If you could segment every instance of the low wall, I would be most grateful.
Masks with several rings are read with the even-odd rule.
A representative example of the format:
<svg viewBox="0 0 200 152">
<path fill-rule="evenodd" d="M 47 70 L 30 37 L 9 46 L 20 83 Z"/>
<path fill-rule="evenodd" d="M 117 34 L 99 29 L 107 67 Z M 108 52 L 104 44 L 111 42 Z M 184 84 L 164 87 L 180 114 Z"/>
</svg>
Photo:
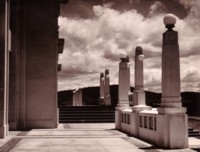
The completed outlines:
<svg viewBox="0 0 200 152">
<path fill-rule="evenodd" d="M 157 135 L 157 117 L 158 113 L 157 110 L 144 110 L 139 113 L 139 134 L 140 138 L 142 138 L 150 142 L 151 142 L 155 143 Z"/>
<path fill-rule="evenodd" d="M 156 123 L 156 117 L 158 113 L 156 109 L 150 110 L 144 110 L 140 112 L 133 112 L 131 109 L 121 110 L 121 126 L 120 130 L 130 135 L 132 135 L 146 140 L 150 142 L 155 142 L 156 140 L 156 128 L 157 130 Z"/>
<path fill-rule="evenodd" d="M 117 124 L 118 128 L 117 129 L 128 134 L 142 139 L 160 147 L 165 148 L 175 149 L 186 148 L 188 147 L 188 135 L 187 128 L 188 130 L 187 121 L 187 115 L 184 113 L 169 113 L 163 114 L 158 113 L 157 109 L 145 110 L 139 110 L 140 106 L 137 110 L 137 108 L 133 110 L 131 109 L 120 110 L 116 111 L 117 117 L 119 118 L 116 124 Z M 200 125 L 200 120 L 199 123 Z"/>
<path fill-rule="evenodd" d="M 200 129 L 200 117 L 188 117 L 188 126 L 195 129 Z"/>
<path fill-rule="evenodd" d="M 121 128 L 123 131 L 124 132 L 128 134 L 131 134 L 131 126 L 132 126 L 131 122 L 131 118 L 132 110 L 130 109 L 126 109 L 128 110 L 122 110 L 121 117 Z"/>
</svg>

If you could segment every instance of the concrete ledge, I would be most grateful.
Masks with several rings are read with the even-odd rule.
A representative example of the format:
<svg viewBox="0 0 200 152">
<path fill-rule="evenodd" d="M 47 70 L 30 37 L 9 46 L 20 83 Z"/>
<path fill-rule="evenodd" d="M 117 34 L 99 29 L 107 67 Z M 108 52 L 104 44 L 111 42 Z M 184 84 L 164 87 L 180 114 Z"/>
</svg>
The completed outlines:
<svg viewBox="0 0 200 152">
<path fill-rule="evenodd" d="M 188 136 L 187 115 L 184 113 L 179 113 L 181 110 L 182 112 L 186 109 L 182 108 L 178 108 L 179 109 L 178 113 L 173 113 L 176 108 L 172 108 L 172 110 L 168 109 L 160 109 L 169 112 L 165 114 L 160 114 L 157 110 L 156 108 L 151 109 L 151 107 L 144 106 L 142 105 L 143 106 L 138 106 L 133 109 L 116 110 L 116 122 L 115 120 L 116 125 L 116 129 L 142 139 L 160 147 L 164 148 L 175 149 L 180 149 L 187 148 L 188 146 Z"/>
<path fill-rule="evenodd" d="M 192 116 L 188 117 L 188 126 L 195 129 L 200 129 L 200 117 L 193 117 L 195 116 L 191 117 Z"/>
</svg>

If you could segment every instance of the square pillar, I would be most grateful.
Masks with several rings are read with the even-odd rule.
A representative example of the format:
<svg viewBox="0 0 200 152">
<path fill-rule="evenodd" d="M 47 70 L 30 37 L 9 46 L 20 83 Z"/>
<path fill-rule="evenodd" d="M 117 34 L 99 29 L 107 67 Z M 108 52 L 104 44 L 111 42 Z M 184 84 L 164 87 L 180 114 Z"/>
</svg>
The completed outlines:
<svg viewBox="0 0 200 152">
<path fill-rule="evenodd" d="M 146 105 L 145 94 L 144 88 L 143 71 L 143 58 L 144 60 L 143 50 L 141 46 L 137 46 L 135 50 L 135 82 L 134 97 L 134 101 L 133 106 L 140 105 Z"/>
<path fill-rule="evenodd" d="M 121 108 L 128 108 L 129 106 L 129 101 L 128 96 L 130 89 L 130 69 L 129 56 L 128 58 L 127 54 L 122 54 L 123 56 L 121 58 L 121 62 L 119 64 L 119 79 L 118 96 L 118 104 L 117 106 Z"/>
<path fill-rule="evenodd" d="M 105 87 L 104 92 L 105 90 L 104 101 L 106 106 L 110 106 L 111 105 L 110 90 L 110 80 L 109 73 L 109 69 L 106 69 L 105 72 Z"/>
<path fill-rule="evenodd" d="M 176 148 L 180 148 L 180 149 L 188 147 L 188 125 L 186 112 L 186 108 L 183 108 L 182 106 L 180 94 L 180 66 L 178 38 L 178 32 L 174 31 L 173 28 L 176 22 L 176 17 L 172 14 L 167 14 L 164 18 L 164 24 L 166 25 L 167 31 L 163 35 L 162 59 L 162 99 L 161 106 L 158 110 L 157 125 L 157 130 L 158 134 L 157 139 L 157 143 L 160 147 L 172 149 Z"/>
<path fill-rule="evenodd" d="M 115 125 L 116 129 L 120 130 L 121 129 L 121 125 L 122 121 L 121 111 L 125 109 L 129 109 L 129 100 L 130 82 L 130 68 L 129 59 L 128 55 L 124 52 L 120 54 L 121 62 L 119 64 L 119 78 L 118 95 L 118 102 L 115 113 Z"/>
<path fill-rule="evenodd" d="M 105 86 L 105 80 L 104 73 L 100 73 L 100 95 L 99 104 L 100 106 L 105 105 L 105 93 L 104 95 L 105 90 L 103 89 L 105 89 L 104 84 Z"/>
</svg>

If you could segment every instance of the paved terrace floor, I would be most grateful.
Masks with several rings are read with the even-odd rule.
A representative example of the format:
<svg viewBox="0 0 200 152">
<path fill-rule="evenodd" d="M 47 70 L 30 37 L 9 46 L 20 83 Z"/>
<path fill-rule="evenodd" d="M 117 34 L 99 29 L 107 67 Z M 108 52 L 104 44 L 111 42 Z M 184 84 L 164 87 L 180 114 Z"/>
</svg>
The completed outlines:
<svg viewBox="0 0 200 152">
<path fill-rule="evenodd" d="M 186 149 L 176 150 L 166 150 L 155 147 L 147 143 L 133 137 L 130 137 L 125 134 L 113 129 L 115 124 L 111 123 L 80 123 L 78 124 L 60 124 L 57 129 L 34 129 L 30 131 L 16 132 L 10 132 L 10 136 L 5 139 L 0 139 L 0 152 L 159 152 L 165 151 L 176 152 L 192 152 L 200 150 L 200 140 L 196 138 L 189 138 L 189 142 L 190 148 Z"/>
</svg>

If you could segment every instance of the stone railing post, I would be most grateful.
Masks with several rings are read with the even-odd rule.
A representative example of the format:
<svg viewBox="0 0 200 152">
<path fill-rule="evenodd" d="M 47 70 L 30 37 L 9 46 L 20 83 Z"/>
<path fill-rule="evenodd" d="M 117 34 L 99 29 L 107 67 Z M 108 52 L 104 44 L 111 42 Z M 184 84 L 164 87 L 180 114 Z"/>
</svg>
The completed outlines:
<svg viewBox="0 0 200 152">
<path fill-rule="evenodd" d="M 119 77 L 118 94 L 118 102 L 115 113 L 115 125 L 116 129 L 120 130 L 121 128 L 121 119 L 122 121 L 121 115 L 121 111 L 125 109 L 129 109 L 129 99 L 128 95 L 130 90 L 130 68 L 129 59 L 128 55 L 124 52 L 120 54 L 121 63 L 120 61 L 119 66 Z"/>
<path fill-rule="evenodd" d="M 165 148 L 184 148 L 188 147 L 187 118 L 186 112 L 186 108 L 183 108 L 182 106 L 180 94 L 180 64 L 179 53 L 178 36 L 178 32 L 173 30 L 174 26 L 176 22 L 176 17 L 172 14 L 167 14 L 164 18 L 164 23 L 167 29 L 167 31 L 163 33 L 162 59 L 162 97 L 161 106 L 158 110 L 157 125 L 158 135 L 157 137 L 158 145 Z"/>
<path fill-rule="evenodd" d="M 104 96 L 104 91 L 105 93 L 104 89 L 105 81 L 104 73 L 100 73 L 100 94 L 99 105 L 102 106 L 100 105 L 105 105 Z"/>
<path fill-rule="evenodd" d="M 106 69 L 105 72 L 105 87 L 104 92 L 105 90 L 105 97 L 104 95 L 105 99 L 105 104 L 106 106 L 110 106 L 111 105 L 110 90 L 110 82 L 109 69 Z"/>
</svg>

